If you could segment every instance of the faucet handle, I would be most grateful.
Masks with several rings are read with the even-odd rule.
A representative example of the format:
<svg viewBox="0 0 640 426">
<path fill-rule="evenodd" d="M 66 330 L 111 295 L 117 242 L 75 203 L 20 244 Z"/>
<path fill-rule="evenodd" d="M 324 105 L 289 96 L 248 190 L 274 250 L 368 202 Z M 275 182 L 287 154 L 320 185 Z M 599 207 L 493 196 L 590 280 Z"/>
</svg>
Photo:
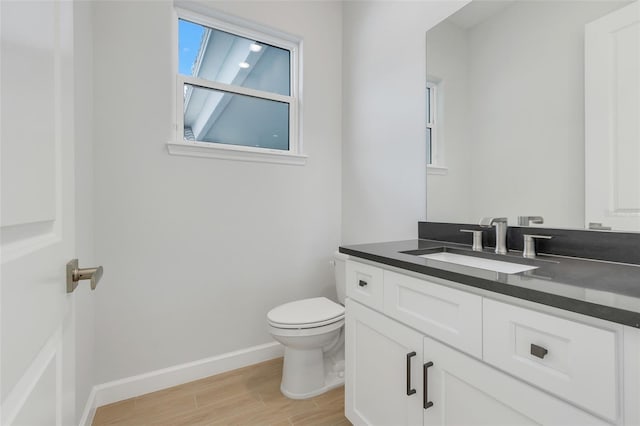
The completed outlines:
<svg viewBox="0 0 640 426">
<path fill-rule="evenodd" d="M 520 226 L 530 226 L 531 223 L 538 224 L 543 224 L 544 220 L 542 216 L 518 216 L 517 218 L 519 227 Z"/>
<path fill-rule="evenodd" d="M 475 251 L 483 251 L 482 236 L 482 235 L 484 231 L 482 230 L 477 230 L 461 229 L 460 232 L 471 233 L 473 234 L 473 239 L 472 250 Z"/>
<path fill-rule="evenodd" d="M 532 259 L 536 257 L 535 243 L 535 239 L 551 239 L 551 236 L 541 235 L 536 235 L 524 234 L 524 242 L 523 257 Z"/>
</svg>

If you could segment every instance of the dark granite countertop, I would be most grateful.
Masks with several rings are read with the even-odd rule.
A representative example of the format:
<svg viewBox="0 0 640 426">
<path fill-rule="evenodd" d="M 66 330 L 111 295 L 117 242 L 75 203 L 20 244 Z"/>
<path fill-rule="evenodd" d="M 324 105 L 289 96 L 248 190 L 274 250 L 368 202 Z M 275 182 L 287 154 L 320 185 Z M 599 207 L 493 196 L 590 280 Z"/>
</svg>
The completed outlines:
<svg viewBox="0 0 640 426">
<path fill-rule="evenodd" d="M 576 258 L 547 255 L 540 255 L 535 259 L 526 259 L 518 252 L 511 252 L 506 255 L 496 255 L 489 249 L 476 253 L 467 245 L 432 240 L 416 239 L 403 241 L 341 246 L 338 251 L 352 256 L 455 282 L 472 287 L 506 295 L 634 327 L 640 328 L 640 266 Z M 478 257 L 536 266 L 536 269 L 513 274 L 507 274 L 420 257 L 418 255 L 442 250 Z"/>
</svg>

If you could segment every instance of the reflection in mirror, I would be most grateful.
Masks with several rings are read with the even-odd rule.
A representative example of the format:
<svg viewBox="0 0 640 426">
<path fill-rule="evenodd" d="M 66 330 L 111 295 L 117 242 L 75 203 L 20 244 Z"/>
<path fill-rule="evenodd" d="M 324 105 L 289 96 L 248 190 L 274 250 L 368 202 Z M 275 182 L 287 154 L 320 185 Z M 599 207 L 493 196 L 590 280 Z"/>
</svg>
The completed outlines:
<svg viewBox="0 0 640 426">
<path fill-rule="evenodd" d="M 511 225 L 517 225 L 517 216 L 543 216 L 542 227 L 583 228 L 591 222 L 617 230 L 640 231 L 640 58 L 640 25 L 638 1 L 491 1 L 475 0 L 427 32 L 427 87 L 434 88 L 437 94 L 428 128 L 438 129 L 431 133 L 427 186 L 427 220 L 437 222 L 475 223 L 484 216 L 507 216 Z"/>
</svg>

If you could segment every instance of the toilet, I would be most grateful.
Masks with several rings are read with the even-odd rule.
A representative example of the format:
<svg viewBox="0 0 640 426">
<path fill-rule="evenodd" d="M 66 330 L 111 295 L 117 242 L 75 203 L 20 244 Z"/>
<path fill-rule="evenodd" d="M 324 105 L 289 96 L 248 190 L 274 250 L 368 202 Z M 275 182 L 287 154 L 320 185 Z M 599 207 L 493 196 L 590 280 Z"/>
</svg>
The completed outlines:
<svg viewBox="0 0 640 426">
<path fill-rule="evenodd" d="M 344 384 L 344 331 L 345 267 L 346 255 L 336 252 L 332 263 L 334 268 L 335 281 L 339 304 L 324 297 L 309 298 L 283 304 L 272 309 L 267 315 L 269 331 L 274 338 L 285 347 L 281 392 L 290 399 L 304 399 L 318 395 Z"/>
</svg>

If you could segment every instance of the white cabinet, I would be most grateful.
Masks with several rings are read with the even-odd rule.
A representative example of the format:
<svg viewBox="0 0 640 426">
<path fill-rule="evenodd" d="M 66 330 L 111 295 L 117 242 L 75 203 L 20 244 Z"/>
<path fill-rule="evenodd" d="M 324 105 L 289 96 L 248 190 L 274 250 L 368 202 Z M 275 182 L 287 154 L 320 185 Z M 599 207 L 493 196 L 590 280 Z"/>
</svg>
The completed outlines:
<svg viewBox="0 0 640 426">
<path fill-rule="evenodd" d="M 377 267 L 348 260 L 346 263 L 346 296 L 362 303 L 367 306 L 382 310 L 383 304 L 383 270 Z"/>
<path fill-rule="evenodd" d="M 478 360 L 428 337 L 357 302 L 347 300 L 346 327 L 346 371 L 345 408 L 347 417 L 356 425 L 533 425 L 537 424 L 560 425 L 603 425 L 607 423 L 534 387 L 512 377 Z"/>
<path fill-rule="evenodd" d="M 476 357 L 482 358 L 482 300 L 480 296 L 447 287 L 428 281 L 384 270 L 384 313 L 426 334 Z"/>
<path fill-rule="evenodd" d="M 493 425 L 517 426 L 534 425 L 604 425 L 608 423 L 540 390 L 475 359 L 425 336 L 424 341 L 424 362 L 433 362 L 432 366 L 428 368 L 425 377 L 427 385 L 427 401 L 434 403 L 424 411 L 424 425 Z"/>
<path fill-rule="evenodd" d="M 410 328 L 388 318 L 347 298 L 346 305 L 345 339 L 346 365 L 345 412 L 351 422 L 357 425 L 416 425 L 422 423 L 422 409 L 421 404 L 422 392 L 421 383 L 422 351 L 423 343 L 421 334 Z"/>
<path fill-rule="evenodd" d="M 483 360 L 547 391 L 612 421 L 616 420 L 618 412 L 618 389 L 617 372 L 618 334 L 611 330 L 607 330 L 500 302 L 484 299 L 484 351 Z"/>
<path fill-rule="evenodd" d="M 375 266 L 351 261 L 347 267 L 346 340 L 346 367 L 345 412 L 350 421 L 357 425 L 465 425 L 640 425 L 640 331 L 601 320 L 587 320 L 564 314 L 557 316 L 497 301 L 450 287 L 436 279 L 412 277 Z"/>
</svg>

